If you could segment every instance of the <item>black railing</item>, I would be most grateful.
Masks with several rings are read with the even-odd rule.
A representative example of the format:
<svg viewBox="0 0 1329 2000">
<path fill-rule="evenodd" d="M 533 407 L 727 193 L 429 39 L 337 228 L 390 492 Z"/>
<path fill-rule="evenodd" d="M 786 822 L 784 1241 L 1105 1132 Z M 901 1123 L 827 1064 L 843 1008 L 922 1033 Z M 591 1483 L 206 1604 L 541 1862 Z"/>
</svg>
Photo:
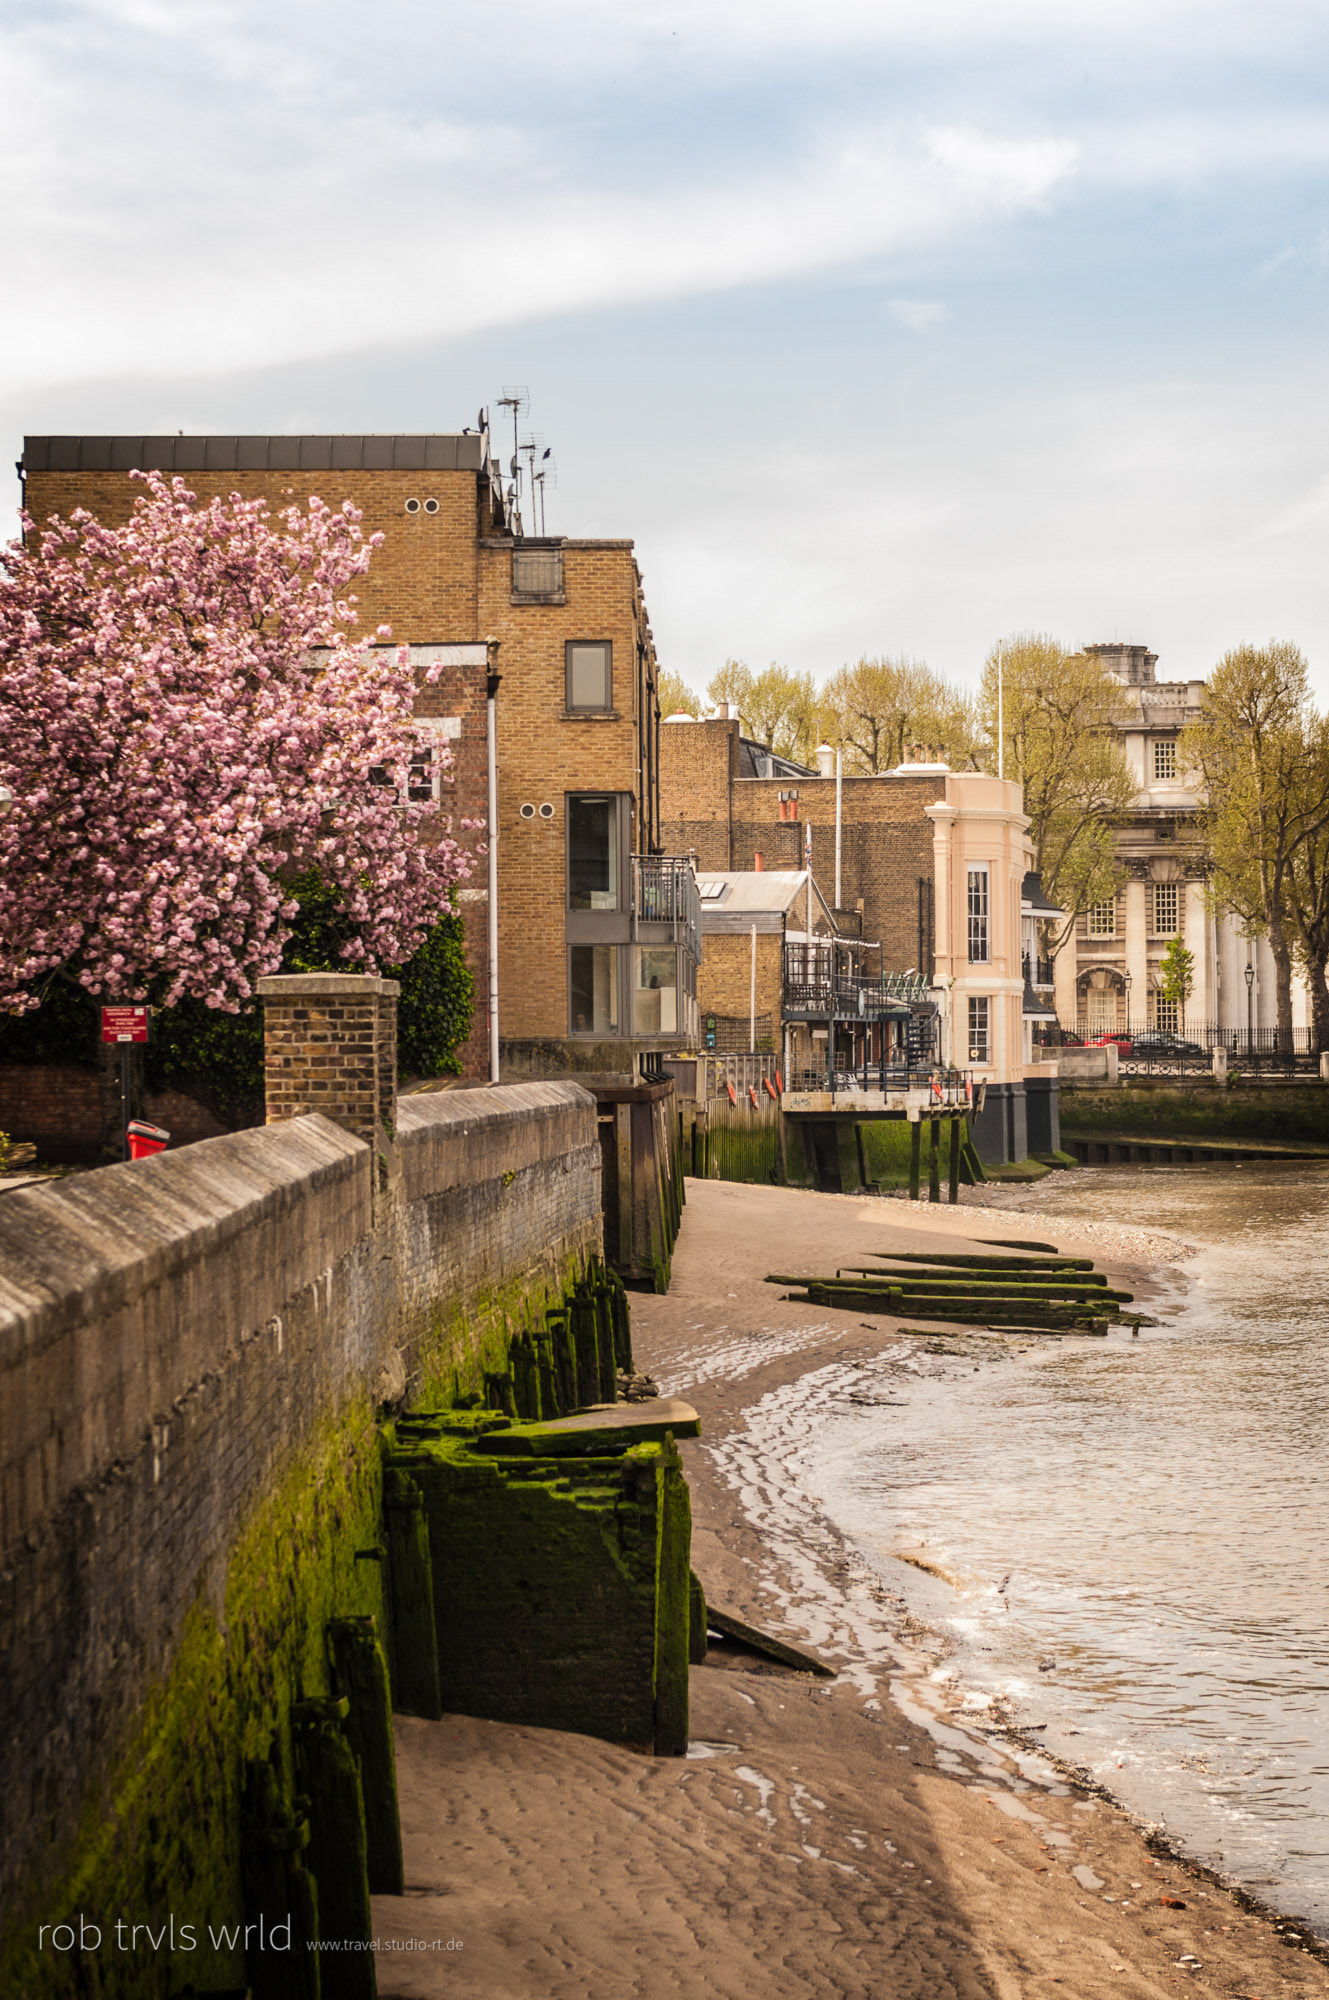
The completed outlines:
<svg viewBox="0 0 1329 2000">
<path fill-rule="evenodd" d="M 1023 976 L 1026 981 L 1036 987 L 1052 987 L 1055 983 L 1055 961 L 1049 958 L 1041 958 L 1025 955 L 1023 959 Z"/>
</svg>

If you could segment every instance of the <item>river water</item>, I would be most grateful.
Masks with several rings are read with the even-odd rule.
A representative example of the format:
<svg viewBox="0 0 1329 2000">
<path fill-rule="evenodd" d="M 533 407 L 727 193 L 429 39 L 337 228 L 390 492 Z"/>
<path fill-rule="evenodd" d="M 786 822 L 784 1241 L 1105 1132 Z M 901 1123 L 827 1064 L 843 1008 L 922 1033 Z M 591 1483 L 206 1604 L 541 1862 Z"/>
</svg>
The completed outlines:
<svg viewBox="0 0 1329 2000">
<path fill-rule="evenodd" d="M 1138 1335 L 1059 1342 L 975 1373 L 918 1374 L 904 1407 L 835 1416 L 815 1434 L 808 1470 L 819 1499 L 839 1528 L 953 1645 L 949 1666 L 977 1715 L 992 1702 L 1058 1755 L 1097 1776 L 1131 1808 L 1262 1897 L 1329 1930 L 1329 1167 L 1088 1168 L 1041 1185 L 1026 1205 L 1042 1214 L 1138 1223 L 1203 1247 L 1165 1278 L 1166 1295 L 1148 1306 L 1163 1323 Z"/>
</svg>

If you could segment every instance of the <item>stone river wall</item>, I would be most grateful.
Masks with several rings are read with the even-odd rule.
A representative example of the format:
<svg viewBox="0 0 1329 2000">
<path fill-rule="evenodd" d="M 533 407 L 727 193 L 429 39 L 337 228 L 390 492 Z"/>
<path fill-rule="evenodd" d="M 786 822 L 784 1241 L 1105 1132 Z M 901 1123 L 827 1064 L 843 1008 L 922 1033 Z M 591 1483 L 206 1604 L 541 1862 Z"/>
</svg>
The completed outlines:
<svg viewBox="0 0 1329 2000">
<path fill-rule="evenodd" d="M 290 1765 L 290 1707 L 338 1692 L 326 1638 L 330 1621 L 371 1614 L 383 1624 L 381 1414 L 417 1402 L 450 1402 L 507 1365 L 508 1334 L 602 1253 L 601 1166 L 594 1099 L 573 1083 L 542 1083 L 401 1099 L 387 1155 L 316 1114 L 7 1195 L 0 1207 L 0 1696 L 1 1991 L 33 1995 L 88 1991 L 64 1937 L 102 1932 L 96 1992 L 162 1996 L 244 1977 L 241 1956 L 204 1947 L 208 1923 L 242 1906 L 239 1789 L 245 1758 Z M 149 1957 L 117 1953 L 115 1923 L 173 1922 L 172 1942 Z"/>
</svg>

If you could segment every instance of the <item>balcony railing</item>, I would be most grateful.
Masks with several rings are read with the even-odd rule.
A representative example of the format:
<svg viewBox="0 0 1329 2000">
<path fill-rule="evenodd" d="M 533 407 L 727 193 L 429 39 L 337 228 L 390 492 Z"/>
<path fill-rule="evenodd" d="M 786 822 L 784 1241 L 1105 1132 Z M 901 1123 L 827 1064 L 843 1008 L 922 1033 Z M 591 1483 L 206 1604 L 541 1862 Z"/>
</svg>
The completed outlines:
<svg viewBox="0 0 1329 2000">
<path fill-rule="evenodd" d="M 930 977 L 916 973 L 891 973 L 870 977 L 844 969 L 844 951 L 836 952 L 829 946 L 788 945 L 784 955 L 783 1005 L 786 1017 L 878 1020 L 907 1011 L 911 1002 L 925 998 L 930 990 Z"/>
<path fill-rule="evenodd" d="M 686 943 L 695 962 L 700 960 L 700 898 L 693 862 L 689 857 L 655 856 L 633 856 L 632 861 L 632 912 L 635 930 L 638 923 L 665 924 L 671 926 L 673 938 Z"/>
<path fill-rule="evenodd" d="M 1039 958 L 1025 955 L 1023 959 L 1023 978 L 1036 988 L 1052 988 L 1055 984 L 1055 961 L 1049 958 Z"/>
</svg>

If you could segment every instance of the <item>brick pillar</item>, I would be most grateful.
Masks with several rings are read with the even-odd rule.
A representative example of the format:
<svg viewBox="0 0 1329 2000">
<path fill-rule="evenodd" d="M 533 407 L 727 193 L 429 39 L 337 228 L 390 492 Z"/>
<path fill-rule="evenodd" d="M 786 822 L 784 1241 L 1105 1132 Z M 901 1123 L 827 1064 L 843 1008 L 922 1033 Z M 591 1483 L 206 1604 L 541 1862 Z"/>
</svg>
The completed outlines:
<svg viewBox="0 0 1329 2000">
<path fill-rule="evenodd" d="M 268 1124 L 310 1113 L 323 1114 L 381 1152 L 395 1135 L 398 981 L 359 975 L 319 973 L 261 977 L 257 988 L 264 1005 L 266 1116 Z"/>
</svg>

